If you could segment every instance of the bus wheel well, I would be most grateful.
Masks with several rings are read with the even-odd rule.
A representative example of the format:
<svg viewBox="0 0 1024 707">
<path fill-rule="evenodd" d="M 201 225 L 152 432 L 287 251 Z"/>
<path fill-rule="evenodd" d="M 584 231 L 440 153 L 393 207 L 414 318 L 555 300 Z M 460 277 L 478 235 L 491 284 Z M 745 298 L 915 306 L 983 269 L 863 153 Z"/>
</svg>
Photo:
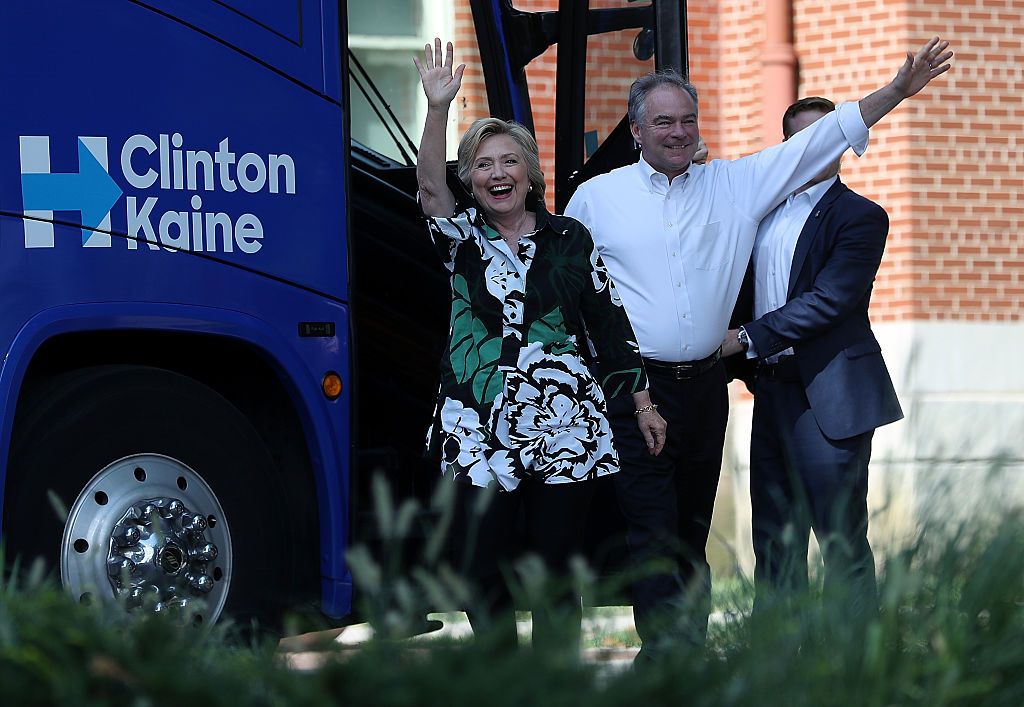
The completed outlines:
<svg viewBox="0 0 1024 707">
<path fill-rule="evenodd" d="M 47 383 L 65 379 L 80 369 L 85 376 L 98 367 L 123 367 L 127 370 L 137 366 L 163 370 L 189 378 L 219 394 L 241 413 L 259 436 L 270 455 L 280 483 L 290 491 L 285 495 L 306 499 L 302 513 L 291 513 L 290 521 L 313 550 L 306 555 L 313 565 L 300 571 L 308 580 L 309 592 L 303 592 L 302 602 L 319 600 L 319 521 L 315 501 L 316 487 L 306 439 L 295 403 L 272 365 L 256 349 L 241 342 L 214 336 L 155 332 L 115 332 L 108 333 L 66 334 L 50 339 L 37 351 L 22 382 L 15 422 L 31 411 L 40 395 L 46 395 Z"/>
<path fill-rule="evenodd" d="M 66 333 L 49 339 L 35 354 L 22 383 L 19 408 L 24 401 L 25 391 L 52 377 L 75 369 L 101 365 L 144 365 L 171 371 L 193 378 L 221 394 L 243 413 L 257 429 L 283 471 L 290 474 L 313 474 L 304 432 L 294 402 L 274 369 L 256 349 L 242 342 L 217 336 L 176 332 L 115 332 Z"/>
</svg>

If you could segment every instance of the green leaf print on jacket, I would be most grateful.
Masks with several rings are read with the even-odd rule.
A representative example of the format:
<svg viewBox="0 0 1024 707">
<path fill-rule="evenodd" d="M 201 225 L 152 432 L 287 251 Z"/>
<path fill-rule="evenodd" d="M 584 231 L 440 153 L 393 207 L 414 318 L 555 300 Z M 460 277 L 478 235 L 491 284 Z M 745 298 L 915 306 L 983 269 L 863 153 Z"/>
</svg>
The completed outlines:
<svg viewBox="0 0 1024 707">
<path fill-rule="evenodd" d="M 528 343 L 540 343 L 545 350 L 555 355 L 567 354 L 576 352 L 575 344 L 567 331 L 560 307 L 556 306 L 542 317 L 531 324 L 528 334 Z"/>
<path fill-rule="evenodd" d="M 492 402 L 502 390 L 503 377 L 496 363 L 501 353 L 501 337 L 488 337 L 485 324 L 473 315 L 470 302 L 468 284 L 464 276 L 456 274 L 452 279 L 453 297 L 451 320 L 450 362 L 456 379 L 460 384 L 472 380 L 473 395 L 479 404 Z"/>
</svg>

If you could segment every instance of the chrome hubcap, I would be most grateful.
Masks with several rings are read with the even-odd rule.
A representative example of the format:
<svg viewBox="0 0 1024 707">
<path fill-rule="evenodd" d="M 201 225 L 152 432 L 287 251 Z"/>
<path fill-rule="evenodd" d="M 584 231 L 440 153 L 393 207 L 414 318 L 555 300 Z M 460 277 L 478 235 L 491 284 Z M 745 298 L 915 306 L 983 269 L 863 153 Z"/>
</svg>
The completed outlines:
<svg viewBox="0 0 1024 707">
<path fill-rule="evenodd" d="M 123 458 L 102 469 L 84 488 L 71 509 L 61 547 L 61 576 L 66 587 L 81 599 L 118 600 L 131 610 L 176 611 L 196 622 L 215 622 L 223 608 L 230 584 L 232 556 L 230 538 L 224 512 L 213 491 L 196 472 L 178 460 L 159 455 L 145 454 Z"/>
<path fill-rule="evenodd" d="M 139 608 L 148 596 L 156 599 L 153 610 L 160 611 L 169 606 L 184 608 L 190 599 L 208 594 L 215 586 L 212 565 L 219 555 L 218 547 L 207 538 L 208 520 L 191 512 L 180 499 L 163 497 L 145 500 L 132 506 L 116 524 L 111 535 L 106 559 L 110 584 L 116 594 L 124 598 L 129 608 Z"/>
</svg>

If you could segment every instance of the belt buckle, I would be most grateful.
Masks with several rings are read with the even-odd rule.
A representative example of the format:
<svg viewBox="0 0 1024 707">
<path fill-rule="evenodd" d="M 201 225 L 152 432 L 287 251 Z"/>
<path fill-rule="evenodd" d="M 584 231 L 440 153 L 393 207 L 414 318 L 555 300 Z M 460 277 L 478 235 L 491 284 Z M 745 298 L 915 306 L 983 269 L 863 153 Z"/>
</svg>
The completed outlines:
<svg viewBox="0 0 1024 707">
<path fill-rule="evenodd" d="M 680 363 L 674 366 L 675 380 L 684 380 L 693 377 L 696 367 L 692 364 L 684 363 Z"/>
</svg>

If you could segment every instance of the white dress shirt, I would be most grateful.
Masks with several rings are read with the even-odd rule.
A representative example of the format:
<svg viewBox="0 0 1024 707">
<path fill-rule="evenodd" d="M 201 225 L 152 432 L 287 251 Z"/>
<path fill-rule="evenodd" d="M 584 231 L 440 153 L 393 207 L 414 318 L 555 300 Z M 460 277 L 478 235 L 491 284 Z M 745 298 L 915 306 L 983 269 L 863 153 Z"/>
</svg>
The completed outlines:
<svg viewBox="0 0 1024 707">
<path fill-rule="evenodd" d="M 837 181 L 837 177 L 832 177 L 790 196 L 764 219 L 758 228 L 753 252 L 754 274 L 754 318 L 758 319 L 764 315 L 781 307 L 787 302 L 794 254 L 799 237 L 809 216 L 826 191 Z M 757 357 L 752 343 L 747 353 L 748 358 Z M 792 347 L 779 352 L 778 356 L 794 354 Z"/>
<path fill-rule="evenodd" d="M 846 103 L 782 143 L 737 160 L 714 160 L 705 165 L 691 164 L 687 171 L 670 182 L 643 160 L 588 180 L 578 188 L 564 212 L 587 225 L 621 297 L 644 357 L 670 362 L 698 360 L 713 354 L 723 341 L 750 256 L 759 221 L 788 195 L 814 177 L 851 146 L 859 156 L 867 147 L 868 131 L 857 103 Z"/>
</svg>

